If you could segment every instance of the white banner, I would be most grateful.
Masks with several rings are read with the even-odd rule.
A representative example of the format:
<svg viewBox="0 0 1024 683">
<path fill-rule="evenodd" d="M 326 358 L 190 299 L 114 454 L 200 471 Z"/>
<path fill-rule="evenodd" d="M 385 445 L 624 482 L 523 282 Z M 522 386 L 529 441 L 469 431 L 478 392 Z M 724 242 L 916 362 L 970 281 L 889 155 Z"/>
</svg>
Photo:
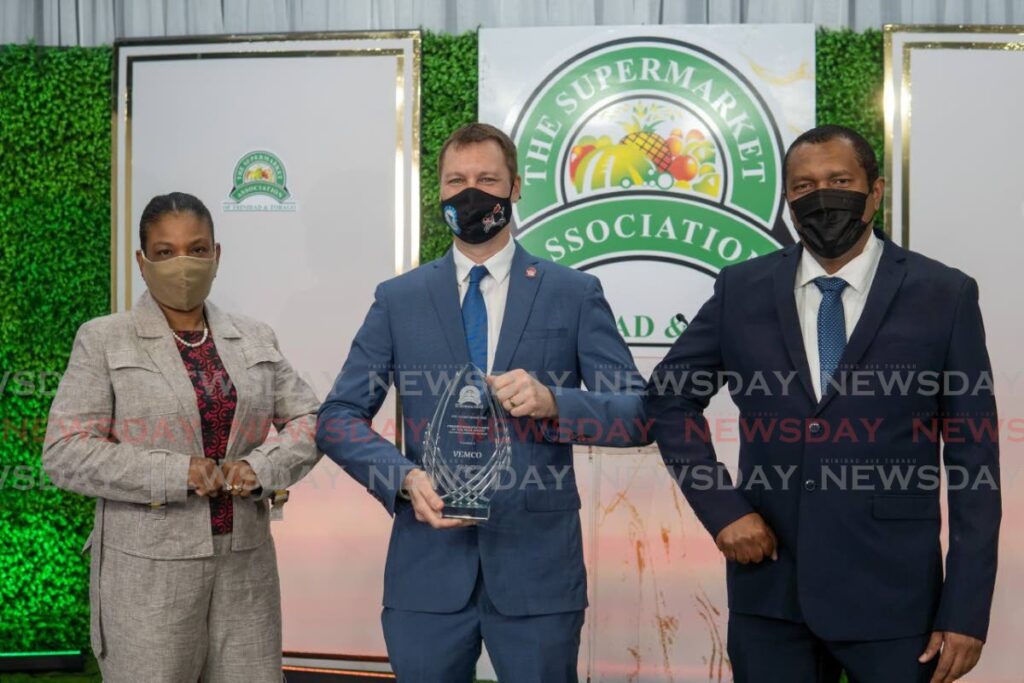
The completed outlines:
<svg viewBox="0 0 1024 683">
<path fill-rule="evenodd" d="M 812 25 L 744 25 L 501 29 L 480 31 L 480 118 L 509 132 L 517 143 L 524 195 L 515 208 L 517 239 L 533 253 L 599 276 L 623 335 L 630 344 L 642 373 L 648 374 L 685 327 L 677 313 L 690 320 L 710 294 L 719 269 L 794 242 L 782 198 L 781 163 L 787 144 L 815 124 L 814 33 Z M 593 681 L 731 681 L 725 649 L 725 563 L 668 475 L 654 447 L 630 451 L 579 449 L 574 465 L 582 496 L 590 601 L 579 666 L 581 677 Z M 707 410 L 719 458 L 734 468 L 738 451 L 735 410 L 727 396 L 719 396 Z"/>
</svg>

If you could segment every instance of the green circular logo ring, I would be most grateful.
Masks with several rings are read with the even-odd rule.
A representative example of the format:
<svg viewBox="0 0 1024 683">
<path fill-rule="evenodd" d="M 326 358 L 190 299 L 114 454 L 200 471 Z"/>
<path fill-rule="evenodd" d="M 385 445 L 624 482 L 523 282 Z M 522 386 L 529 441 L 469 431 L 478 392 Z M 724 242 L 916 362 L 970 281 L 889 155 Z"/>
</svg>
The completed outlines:
<svg viewBox="0 0 1024 683">
<path fill-rule="evenodd" d="M 533 252 L 580 269 L 626 260 L 670 261 L 714 275 L 724 266 L 769 252 L 794 241 L 782 218 L 782 139 L 768 105 L 743 74 L 704 48 L 670 38 L 624 38 L 594 46 L 565 61 L 543 80 L 526 101 L 512 129 L 524 185 L 522 198 L 515 206 L 517 239 Z"/>
</svg>

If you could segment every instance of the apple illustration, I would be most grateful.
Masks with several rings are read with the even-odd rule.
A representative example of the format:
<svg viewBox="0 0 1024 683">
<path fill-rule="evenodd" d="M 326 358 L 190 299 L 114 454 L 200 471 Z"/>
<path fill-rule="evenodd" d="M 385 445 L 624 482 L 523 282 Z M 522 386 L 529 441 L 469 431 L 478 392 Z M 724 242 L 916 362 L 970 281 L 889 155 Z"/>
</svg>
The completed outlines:
<svg viewBox="0 0 1024 683">
<path fill-rule="evenodd" d="M 676 180 L 681 180 L 688 181 L 692 179 L 697 175 L 698 167 L 697 161 L 691 156 L 687 155 L 683 155 L 675 158 L 668 167 L 668 170 Z"/>
</svg>

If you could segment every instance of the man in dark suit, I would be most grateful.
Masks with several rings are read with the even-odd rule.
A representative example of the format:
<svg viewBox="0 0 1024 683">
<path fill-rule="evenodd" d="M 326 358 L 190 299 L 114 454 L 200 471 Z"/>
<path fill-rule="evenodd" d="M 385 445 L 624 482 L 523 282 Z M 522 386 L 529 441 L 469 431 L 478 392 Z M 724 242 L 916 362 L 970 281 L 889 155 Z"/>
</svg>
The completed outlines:
<svg viewBox="0 0 1024 683">
<path fill-rule="evenodd" d="M 800 244 L 721 270 L 713 294 L 650 378 L 645 405 L 666 464 L 726 559 L 730 613 L 728 647 L 736 682 L 837 682 L 843 668 L 855 683 L 952 682 L 978 662 L 987 629 L 996 570 L 1000 506 L 996 412 L 976 282 L 964 273 L 897 246 L 870 225 L 883 197 L 884 184 L 871 146 L 854 130 L 826 125 L 802 134 L 786 152 L 784 188 Z M 726 380 L 740 412 L 741 445 L 736 483 L 717 461 L 702 412 Z M 949 548 L 943 576 L 939 482 L 943 463 L 948 471 Z"/>
<path fill-rule="evenodd" d="M 520 188 L 514 144 L 502 131 L 484 124 L 471 124 L 454 132 L 440 153 L 441 213 L 454 234 L 454 246 L 441 258 L 379 285 L 374 301 L 333 388 L 319 411 L 317 445 L 395 515 L 384 578 L 383 628 L 389 656 L 398 680 L 408 683 L 471 683 L 483 641 L 500 680 L 518 683 L 575 683 L 580 635 L 587 598 L 579 513 L 581 503 L 573 473 L 573 442 L 621 446 L 650 442 L 642 415 L 643 385 L 596 277 L 532 256 L 512 239 L 509 223 Z M 488 521 L 478 524 L 443 516 L 445 506 L 422 467 L 424 431 L 441 397 L 430 387 L 470 361 L 488 374 L 489 387 L 511 416 L 511 475 L 493 497 Z M 393 381 L 402 398 L 405 454 L 369 426 Z"/>
</svg>

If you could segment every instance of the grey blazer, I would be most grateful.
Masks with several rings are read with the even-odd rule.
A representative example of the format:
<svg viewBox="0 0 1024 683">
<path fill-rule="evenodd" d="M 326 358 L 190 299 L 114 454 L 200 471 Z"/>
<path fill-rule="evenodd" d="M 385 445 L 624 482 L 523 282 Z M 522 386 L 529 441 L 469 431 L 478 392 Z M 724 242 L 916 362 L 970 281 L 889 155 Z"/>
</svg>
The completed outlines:
<svg viewBox="0 0 1024 683">
<path fill-rule="evenodd" d="M 103 651 L 99 616 L 98 573 L 103 546 L 150 559 L 187 559 L 213 556 L 209 501 L 187 494 L 187 475 L 191 456 L 203 457 L 201 422 L 195 392 L 161 309 L 146 291 L 130 311 L 93 319 L 80 327 L 49 414 L 42 458 L 45 471 L 57 487 L 97 498 L 94 527 L 85 548 L 92 548 L 91 587 L 93 649 L 99 657 Z M 265 493 L 259 498 L 235 499 L 232 550 L 248 550 L 269 540 L 269 503 L 266 497 L 295 483 L 313 468 L 320 456 L 314 441 L 317 398 L 279 351 L 275 334 L 267 324 L 225 312 L 206 302 L 206 315 L 220 358 L 236 390 L 237 406 L 227 446 L 226 461 L 244 460 L 251 465 Z M 278 433 L 268 437 L 271 423 Z"/>
</svg>

